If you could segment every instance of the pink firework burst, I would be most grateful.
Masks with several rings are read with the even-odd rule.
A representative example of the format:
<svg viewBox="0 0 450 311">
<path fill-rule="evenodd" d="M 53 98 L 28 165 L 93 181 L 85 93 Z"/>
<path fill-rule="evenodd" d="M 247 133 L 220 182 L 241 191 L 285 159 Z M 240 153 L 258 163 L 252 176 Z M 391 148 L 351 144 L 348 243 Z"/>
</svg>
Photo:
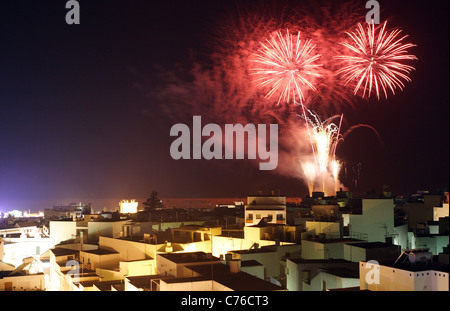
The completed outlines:
<svg viewBox="0 0 450 311">
<path fill-rule="evenodd" d="M 302 40 L 299 32 L 295 35 L 286 30 L 286 34 L 284 36 L 281 31 L 277 32 L 264 42 L 258 52 L 254 54 L 255 58 L 250 61 L 255 64 L 250 70 L 252 75 L 259 76 L 254 80 L 259 86 L 270 89 L 265 97 L 269 99 L 273 96 L 279 94 L 277 105 L 282 101 L 288 103 L 292 101 L 295 102 L 303 103 L 305 99 L 304 93 L 306 89 L 316 90 L 311 80 L 320 76 L 316 69 L 321 64 L 314 64 L 321 56 L 312 52 L 315 47 L 310 40 Z"/>
<path fill-rule="evenodd" d="M 365 28 L 358 22 L 356 32 L 346 32 L 351 40 L 342 44 L 349 52 L 347 55 L 337 56 L 337 59 L 341 60 L 343 65 L 336 73 L 345 81 L 345 85 L 354 85 L 354 95 L 362 91 L 362 97 L 369 97 L 373 91 L 380 100 L 380 92 L 383 92 L 386 98 L 389 89 L 393 95 L 398 87 L 401 91 L 405 86 L 403 81 L 411 81 L 409 74 L 415 68 L 401 62 L 418 59 L 413 55 L 408 54 L 407 49 L 416 45 L 409 43 L 403 44 L 402 42 L 407 36 L 400 36 L 401 30 L 397 29 L 390 31 L 386 31 L 386 27 L 387 21 L 376 27 L 374 23 L 370 24 Z"/>
</svg>

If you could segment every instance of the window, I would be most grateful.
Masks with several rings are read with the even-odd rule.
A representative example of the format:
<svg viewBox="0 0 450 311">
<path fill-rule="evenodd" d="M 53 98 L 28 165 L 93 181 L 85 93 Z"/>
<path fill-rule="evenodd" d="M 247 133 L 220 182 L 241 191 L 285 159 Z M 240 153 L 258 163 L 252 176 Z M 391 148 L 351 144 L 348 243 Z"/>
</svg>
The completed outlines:
<svg viewBox="0 0 450 311">
<path fill-rule="evenodd" d="M 261 214 L 256 214 L 256 219 L 261 219 Z"/>
</svg>

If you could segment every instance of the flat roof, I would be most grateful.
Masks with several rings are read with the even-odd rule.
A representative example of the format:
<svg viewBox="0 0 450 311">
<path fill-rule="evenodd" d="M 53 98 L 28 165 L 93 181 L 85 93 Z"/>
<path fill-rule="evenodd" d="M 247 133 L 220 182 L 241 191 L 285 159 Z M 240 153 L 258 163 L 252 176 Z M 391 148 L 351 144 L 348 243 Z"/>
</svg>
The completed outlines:
<svg viewBox="0 0 450 311">
<path fill-rule="evenodd" d="M 291 258 L 286 259 L 297 264 L 312 264 L 331 263 L 350 263 L 352 262 L 342 259 L 311 259 L 295 258 L 291 259 Z"/>
<path fill-rule="evenodd" d="M 79 250 L 70 249 L 58 247 L 57 248 L 51 249 L 52 253 L 56 256 L 66 256 L 71 255 L 78 254 Z"/>
<path fill-rule="evenodd" d="M 273 248 L 265 247 L 261 247 L 254 249 L 241 250 L 237 250 L 229 251 L 230 253 L 245 254 L 259 253 L 263 253 L 276 252 Z"/>
<path fill-rule="evenodd" d="M 246 205 L 245 210 L 250 210 L 255 211 L 260 210 L 269 211 L 267 210 L 281 211 L 286 210 L 286 206 L 282 204 L 267 205 L 267 204 L 258 204 L 254 205 Z"/>
<path fill-rule="evenodd" d="M 383 242 L 375 241 L 377 242 L 369 242 L 353 243 L 349 244 L 349 245 L 361 248 L 369 249 L 370 248 L 380 248 L 393 247 L 397 248 L 400 246 Z"/>
<path fill-rule="evenodd" d="M 364 242 L 364 240 L 352 238 L 339 238 L 321 239 L 312 238 L 310 239 L 306 239 L 302 241 L 307 241 L 316 242 L 324 244 L 333 243 L 347 243 L 352 242 L 352 245 L 354 244 L 353 242 Z"/>
<path fill-rule="evenodd" d="M 198 273 L 202 276 L 210 280 L 212 279 L 217 282 L 223 285 L 236 291 L 271 291 L 286 290 L 279 286 L 263 280 L 259 278 L 244 272 L 231 273 L 229 267 L 224 264 L 220 263 L 215 263 L 211 265 L 199 265 L 187 266 L 186 268 L 190 269 Z"/>
<path fill-rule="evenodd" d="M 245 261 L 241 261 L 241 267 L 245 267 L 258 266 L 264 266 L 261 263 L 256 260 L 243 260 Z"/>
<path fill-rule="evenodd" d="M 111 291 L 111 286 L 118 285 L 122 285 L 124 281 L 120 280 L 113 280 L 111 281 L 96 281 L 92 284 L 94 285 L 101 291 Z"/>
<path fill-rule="evenodd" d="M 437 262 L 433 257 L 433 261 L 430 263 L 420 263 L 412 264 L 408 262 L 397 262 L 394 266 L 394 261 L 390 260 L 391 261 L 379 261 L 380 265 L 391 267 L 395 269 L 399 269 L 414 272 L 418 272 L 430 270 L 434 270 L 449 273 L 449 266 L 450 265 Z"/>
<path fill-rule="evenodd" d="M 200 252 L 201 251 L 197 252 L 177 253 L 175 253 L 158 254 L 158 256 L 161 256 L 173 262 L 178 263 L 204 262 L 213 261 L 219 261 L 220 259 L 212 256 L 210 253 Z"/>
<path fill-rule="evenodd" d="M 165 278 L 160 280 L 166 283 L 181 283 L 192 282 L 207 281 L 212 279 L 210 278 L 205 277 L 201 276 L 197 276 L 199 277 L 192 277 L 174 278 Z"/>
<path fill-rule="evenodd" d="M 355 263 L 355 269 L 350 269 L 346 267 L 333 267 L 321 268 L 320 270 L 329 274 L 344 278 L 354 278 L 359 279 L 359 270 L 358 263 Z"/>
<path fill-rule="evenodd" d="M 83 252 L 98 255 L 104 255 L 115 254 L 119 254 L 119 252 L 109 250 L 101 249 L 96 249 L 94 250 L 85 250 L 81 252 Z"/>
<path fill-rule="evenodd" d="M 366 290 L 361 290 L 359 286 L 355 286 L 357 287 L 353 287 L 341 288 L 329 289 L 329 291 L 364 291 Z"/>
<path fill-rule="evenodd" d="M 164 278 L 162 275 L 145 275 L 141 276 L 130 276 L 126 277 L 132 285 L 133 285 L 138 288 L 146 289 L 150 289 L 151 280 L 155 280 L 154 279 L 158 280 Z"/>
</svg>

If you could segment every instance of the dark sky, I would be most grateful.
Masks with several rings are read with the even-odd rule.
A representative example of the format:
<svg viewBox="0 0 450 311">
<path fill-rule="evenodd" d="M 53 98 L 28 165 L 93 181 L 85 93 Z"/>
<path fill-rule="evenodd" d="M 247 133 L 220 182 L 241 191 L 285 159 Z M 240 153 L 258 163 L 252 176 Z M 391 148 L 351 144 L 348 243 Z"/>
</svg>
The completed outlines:
<svg viewBox="0 0 450 311">
<path fill-rule="evenodd" d="M 279 189 L 288 196 L 306 195 L 306 188 L 300 180 L 260 171 L 245 161 L 176 161 L 170 158 L 169 147 L 173 139 L 169 135 L 170 125 L 138 86 L 141 79 L 157 84 L 155 66 L 170 68 L 188 62 L 190 51 L 202 52 L 216 16 L 220 16 L 223 5 L 240 1 L 149 1 L 139 0 L 79 1 L 81 8 L 81 25 L 65 24 L 65 1 L 49 1 L 16 0 L 2 3 L 0 14 L 0 104 L 0 202 L 20 200 L 53 200 L 96 198 L 144 198 L 153 190 L 159 191 L 161 197 L 239 197 L 262 190 Z M 339 153 L 351 165 L 362 162 L 359 192 L 388 185 L 395 194 L 448 187 L 449 156 L 448 1 L 380 1 L 380 5 L 418 46 L 414 51 L 419 59 L 412 77 L 404 92 L 377 103 L 364 103 L 344 113 L 349 124 L 365 123 L 376 127 L 384 141 L 382 146 L 374 135 L 361 129 L 349 136 Z"/>
</svg>

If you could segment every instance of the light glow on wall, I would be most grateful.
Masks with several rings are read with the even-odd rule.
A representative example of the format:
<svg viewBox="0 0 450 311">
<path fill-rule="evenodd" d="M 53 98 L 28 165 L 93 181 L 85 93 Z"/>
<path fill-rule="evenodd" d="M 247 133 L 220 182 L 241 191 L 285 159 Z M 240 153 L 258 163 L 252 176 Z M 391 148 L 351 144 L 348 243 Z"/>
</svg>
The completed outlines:
<svg viewBox="0 0 450 311">
<path fill-rule="evenodd" d="M 120 201 L 119 205 L 120 207 L 120 213 L 137 213 L 138 203 L 134 199 L 132 200 L 124 200 Z"/>
</svg>

